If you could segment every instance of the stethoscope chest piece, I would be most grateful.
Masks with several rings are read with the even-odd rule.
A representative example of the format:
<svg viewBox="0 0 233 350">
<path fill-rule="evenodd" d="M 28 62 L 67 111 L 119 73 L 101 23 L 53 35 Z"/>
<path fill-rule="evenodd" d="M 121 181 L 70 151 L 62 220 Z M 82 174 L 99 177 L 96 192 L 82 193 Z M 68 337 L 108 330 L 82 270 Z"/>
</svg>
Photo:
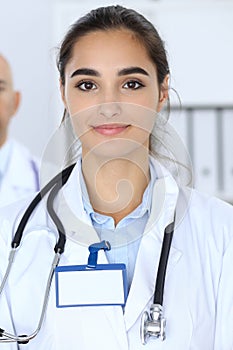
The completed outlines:
<svg viewBox="0 0 233 350">
<path fill-rule="evenodd" d="M 166 321 L 164 317 L 163 319 L 163 309 L 161 305 L 157 304 L 152 304 L 150 308 L 150 312 L 149 314 L 146 310 L 143 314 L 141 321 L 141 341 L 143 345 L 145 345 L 150 337 L 160 338 L 162 341 L 165 340 L 165 331 Z"/>
</svg>

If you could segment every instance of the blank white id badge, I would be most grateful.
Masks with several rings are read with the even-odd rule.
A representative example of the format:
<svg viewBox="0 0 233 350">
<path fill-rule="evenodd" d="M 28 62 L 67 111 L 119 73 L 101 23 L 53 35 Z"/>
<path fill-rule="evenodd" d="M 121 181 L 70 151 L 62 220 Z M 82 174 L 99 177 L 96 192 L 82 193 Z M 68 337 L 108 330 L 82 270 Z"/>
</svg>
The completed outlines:
<svg viewBox="0 0 233 350">
<path fill-rule="evenodd" d="M 56 300 L 56 307 L 61 308 L 68 307 L 108 305 L 125 305 L 127 294 L 127 281 L 125 264 L 97 264 L 95 268 L 90 268 L 85 265 L 63 266 L 58 266 L 55 270 Z"/>
</svg>

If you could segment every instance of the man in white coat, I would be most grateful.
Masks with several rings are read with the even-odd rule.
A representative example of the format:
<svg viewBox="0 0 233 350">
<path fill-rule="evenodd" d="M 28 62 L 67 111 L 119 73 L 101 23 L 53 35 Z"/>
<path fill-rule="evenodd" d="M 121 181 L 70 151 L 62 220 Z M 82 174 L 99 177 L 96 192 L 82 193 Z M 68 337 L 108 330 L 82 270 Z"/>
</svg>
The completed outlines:
<svg viewBox="0 0 233 350">
<path fill-rule="evenodd" d="M 15 115 L 20 103 L 20 92 L 14 91 L 12 75 L 10 66 L 6 59 L 0 54 L 0 207 L 10 204 L 10 203 L 29 195 L 39 190 L 38 171 L 38 161 L 32 156 L 27 148 L 15 141 L 8 138 L 8 130 L 11 119 Z"/>
</svg>

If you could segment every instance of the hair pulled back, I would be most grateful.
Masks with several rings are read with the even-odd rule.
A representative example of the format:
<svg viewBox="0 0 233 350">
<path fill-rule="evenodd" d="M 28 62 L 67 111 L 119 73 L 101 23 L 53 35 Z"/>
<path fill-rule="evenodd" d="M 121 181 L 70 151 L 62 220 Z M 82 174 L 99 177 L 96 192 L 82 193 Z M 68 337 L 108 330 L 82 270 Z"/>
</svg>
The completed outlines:
<svg viewBox="0 0 233 350">
<path fill-rule="evenodd" d="M 61 83 L 65 85 L 65 68 L 72 56 L 73 48 L 76 42 L 82 37 L 89 33 L 96 31 L 104 31 L 116 29 L 126 29 L 134 33 L 141 43 L 143 44 L 147 51 L 149 56 L 154 63 L 157 70 L 158 80 L 159 85 L 162 84 L 165 77 L 169 72 L 169 68 L 164 44 L 154 26 L 143 16 L 134 10 L 125 8 L 120 5 L 113 6 L 101 7 L 93 10 L 76 21 L 70 28 L 63 40 L 60 49 L 57 59 L 57 65 L 60 75 Z"/>
</svg>

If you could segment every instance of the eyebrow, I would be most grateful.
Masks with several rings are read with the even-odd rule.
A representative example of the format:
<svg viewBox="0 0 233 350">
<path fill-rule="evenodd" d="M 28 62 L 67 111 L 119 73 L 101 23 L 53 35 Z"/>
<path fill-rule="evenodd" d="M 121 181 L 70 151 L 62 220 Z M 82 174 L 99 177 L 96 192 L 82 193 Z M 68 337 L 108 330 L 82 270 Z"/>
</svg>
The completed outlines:
<svg viewBox="0 0 233 350">
<path fill-rule="evenodd" d="M 129 67 L 121 69 L 118 73 L 118 76 L 121 76 L 133 74 L 142 74 L 148 76 L 149 76 L 148 72 L 143 69 L 143 68 L 135 66 L 136 67 Z M 70 78 L 72 78 L 75 76 L 82 75 L 86 75 L 90 76 L 99 77 L 101 76 L 99 72 L 93 69 L 87 68 L 81 68 L 76 70 L 71 74 Z"/>
<path fill-rule="evenodd" d="M 0 78 L 0 84 L 3 85 L 7 85 L 6 81 L 5 80 L 1 80 Z"/>
<path fill-rule="evenodd" d="M 133 74 L 137 73 L 135 74 L 142 74 L 147 76 L 149 75 L 148 72 L 146 72 L 143 68 L 139 67 L 135 66 L 137 67 L 133 67 L 125 68 L 119 71 L 118 74 L 120 76 Z"/>
<path fill-rule="evenodd" d="M 81 68 L 76 70 L 71 74 L 70 78 L 73 78 L 74 76 L 81 75 L 86 75 L 98 77 L 100 76 L 100 73 L 97 71 L 93 69 L 87 68 Z"/>
</svg>

